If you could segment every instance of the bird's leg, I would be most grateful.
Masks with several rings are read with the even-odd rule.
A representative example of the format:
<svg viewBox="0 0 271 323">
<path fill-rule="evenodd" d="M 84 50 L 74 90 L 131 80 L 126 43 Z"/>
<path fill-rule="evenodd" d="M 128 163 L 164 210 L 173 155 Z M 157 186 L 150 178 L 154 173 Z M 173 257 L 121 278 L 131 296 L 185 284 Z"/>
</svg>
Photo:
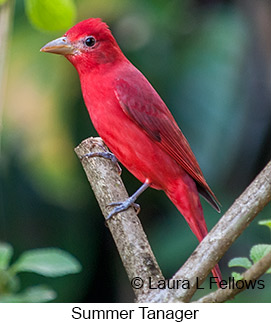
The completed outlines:
<svg viewBox="0 0 271 323">
<path fill-rule="evenodd" d="M 107 206 L 116 206 L 109 214 L 106 219 L 107 220 L 108 220 L 114 215 L 118 213 L 122 212 L 126 210 L 130 207 L 135 207 L 137 213 L 137 215 L 140 210 L 140 208 L 139 204 L 136 204 L 135 202 L 138 197 L 149 187 L 150 183 L 148 179 L 147 179 L 143 185 L 131 196 L 126 200 L 122 202 L 119 202 L 111 203 Z"/>
<path fill-rule="evenodd" d="M 88 158 L 93 157 L 100 157 L 111 160 L 113 164 L 117 167 L 118 171 L 118 174 L 121 175 L 122 170 L 120 166 L 119 165 L 118 161 L 114 154 L 108 151 L 106 151 L 102 145 L 99 145 L 98 143 L 96 144 L 104 150 L 104 152 L 90 152 L 83 155 L 80 159 Z"/>
</svg>

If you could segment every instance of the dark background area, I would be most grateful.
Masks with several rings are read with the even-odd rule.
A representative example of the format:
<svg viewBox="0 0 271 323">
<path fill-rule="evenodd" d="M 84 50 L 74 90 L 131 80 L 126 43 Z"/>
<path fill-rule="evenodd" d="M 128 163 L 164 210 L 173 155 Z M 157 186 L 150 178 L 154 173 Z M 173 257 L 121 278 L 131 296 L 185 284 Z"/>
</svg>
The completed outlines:
<svg viewBox="0 0 271 323">
<path fill-rule="evenodd" d="M 222 203 L 222 215 L 271 158 L 271 3 L 267 0 L 250 1 L 142 0 L 127 0 L 95 1 L 78 0 L 78 21 L 91 17 L 100 17 L 107 22 L 124 53 L 146 76 L 169 107 L 188 140 L 198 160 L 207 181 Z M 8 81 L 4 107 L 0 167 L 0 240 L 8 242 L 15 248 L 14 260 L 25 250 L 44 247 L 58 247 L 70 252 L 81 262 L 83 269 L 82 273 L 57 279 L 44 278 L 34 274 L 20 274 L 22 287 L 44 282 L 53 287 L 58 293 L 57 302 L 124 302 L 133 301 L 133 293 L 111 236 L 108 230 L 81 166 L 73 150 L 83 139 L 96 135 L 83 102 L 77 72 L 63 57 L 42 54 L 38 51 L 45 43 L 61 35 L 61 33 L 42 33 L 34 29 L 27 20 L 21 0 L 16 2 L 14 22 L 8 57 Z M 162 192 L 149 189 L 138 199 L 141 206 L 140 218 L 158 262 L 165 276 L 169 279 L 192 253 L 198 243 L 182 216 Z M 271 218 L 270 204 L 234 244 L 220 262 L 223 277 L 228 278 L 232 270 L 226 265 L 232 257 L 247 257 L 252 246 L 259 243 L 270 243 L 270 234 L 267 229 L 256 224 L 258 220 Z M 243 302 L 270 302 L 271 275 L 264 275 L 265 289 L 244 292 L 232 301 Z M 206 221 L 209 229 L 218 221 L 220 216 L 203 200 Z M 133 193 L 141 184 L 124 169 L 122 177 L 129 193 Z"/>
</svg>

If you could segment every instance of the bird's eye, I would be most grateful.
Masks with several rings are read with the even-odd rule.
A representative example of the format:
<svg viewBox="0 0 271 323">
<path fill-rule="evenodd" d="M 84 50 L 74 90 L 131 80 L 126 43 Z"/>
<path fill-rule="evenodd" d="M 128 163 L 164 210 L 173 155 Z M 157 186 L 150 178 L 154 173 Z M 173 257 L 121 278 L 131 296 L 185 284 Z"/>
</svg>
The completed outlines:
<svg viewBox="0 0 271 323">
<path fill-rule="evenodd" d="M 92 36 L 90 36 L 86 38 L 85 41 L 86 46 L 91 47 L 93 47 L 95 45 L 96 41 L 94 37 Z"/>
</svg>

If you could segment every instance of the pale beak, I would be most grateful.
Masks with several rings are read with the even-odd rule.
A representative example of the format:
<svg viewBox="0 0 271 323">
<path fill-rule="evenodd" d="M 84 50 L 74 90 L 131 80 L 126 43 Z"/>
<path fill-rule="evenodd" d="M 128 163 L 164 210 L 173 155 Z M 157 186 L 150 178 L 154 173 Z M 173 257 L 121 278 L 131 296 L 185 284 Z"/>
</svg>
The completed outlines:
<svg viewBox="0 0 271 323">
<path fill-rule="evenodd" d="M 41 52 L 56 53 L 54 54 L 66 55 L 73 54 L 75 53 L 75 49 L 67 38 L 68 37 L 60 37 L 48 43 L 40 49 Z"/>
</svg>

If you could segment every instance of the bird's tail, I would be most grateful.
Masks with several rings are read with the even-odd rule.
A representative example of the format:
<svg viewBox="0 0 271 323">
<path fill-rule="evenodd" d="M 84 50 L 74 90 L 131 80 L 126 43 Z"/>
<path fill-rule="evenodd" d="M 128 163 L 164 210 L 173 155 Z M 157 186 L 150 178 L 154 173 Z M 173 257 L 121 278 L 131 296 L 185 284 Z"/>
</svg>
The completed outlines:
<svg viewBox="0 0 271 323">
<path fill-rule="evenodd" d="M 200 243 L 208 232 L 199 196 L 196 185 L 193 179 L 188 175 L 184 177 L 176 180 L 165 190 L 167 195 L 184 217 L 190 227 L 192 231 L 196 236 Z M 212 269 L 212 273 L 215 279 L 218 287 L 222 277 L 218 264 Z"/>
</svg>

